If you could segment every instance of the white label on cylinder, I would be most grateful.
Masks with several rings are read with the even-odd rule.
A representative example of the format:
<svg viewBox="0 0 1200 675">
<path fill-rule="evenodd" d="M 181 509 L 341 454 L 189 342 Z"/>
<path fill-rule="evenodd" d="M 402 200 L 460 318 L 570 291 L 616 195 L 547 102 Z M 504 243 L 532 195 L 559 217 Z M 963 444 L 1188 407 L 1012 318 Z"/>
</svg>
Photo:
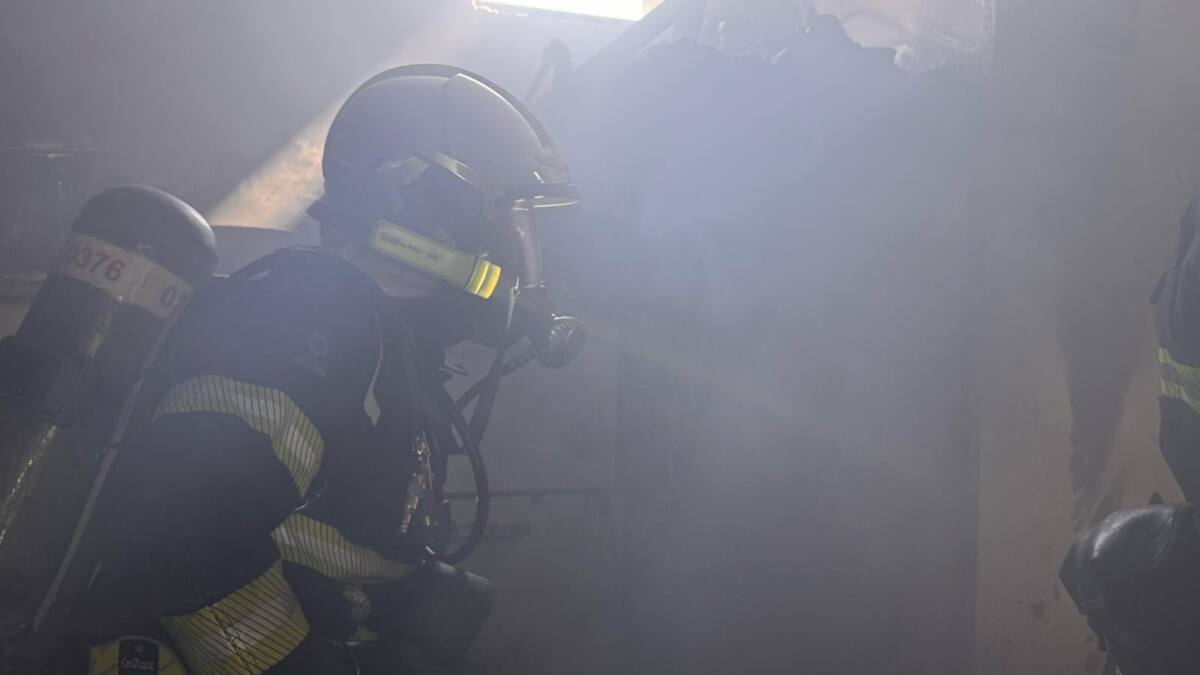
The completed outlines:
<svg viewBox="0 0 1200 675">
<path fill-rule="evenodd" d="M 91 236 L 76 233 L 71 236 L 60 257 L 58 271 L 62 275 L 91 285 L 103 291 L 118 302 L 134 304 L 163 319 L 170 319 L 186 304 L 192 289 L 186 282 L 156 263 L 138 254 Z"/>
</svg>

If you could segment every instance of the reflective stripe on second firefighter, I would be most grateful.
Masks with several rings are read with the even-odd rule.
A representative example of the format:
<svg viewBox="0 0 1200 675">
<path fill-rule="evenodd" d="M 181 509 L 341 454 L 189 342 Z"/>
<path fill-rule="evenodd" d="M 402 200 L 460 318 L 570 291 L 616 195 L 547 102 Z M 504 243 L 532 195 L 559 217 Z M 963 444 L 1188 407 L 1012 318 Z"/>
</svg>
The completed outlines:
<svg viewBox="0 0 1200 675">
<path fill-rule="evenodd" d="M 289 655 L 307 636 L 309 627 L 295 595 L 283 576 L 282 561 L 276 561 L 267 571 L 250 583 L 209 606 L 183 616 L 163 618 L 163 624 L 181 649 L 192 675 L 259 675 Z"/>
<path fill-rule="evenodd" d="M 1161 393 L 1163 397 L 1179 399 L 1195 412 L 1200 413 L 1200 367 L 1184 365 L 1174 360 L 1166 348 L 1160 348 L 1158 354 L 1161 376 Z"/>
<path fill-rule="evenodd" d="M 320 467 L 324 450 L 323 439 L 309 419 L 290 398 L 280 390 L 213 375 L 204 375 L 187 380 L 174 387 L 163 397 L 154 418 L 177 413 L 210 412 L 234 415 L 256 430 L 269 436 L 275 456 L 289 469 L 300 495 L 304 495 Z"/>
</svg>

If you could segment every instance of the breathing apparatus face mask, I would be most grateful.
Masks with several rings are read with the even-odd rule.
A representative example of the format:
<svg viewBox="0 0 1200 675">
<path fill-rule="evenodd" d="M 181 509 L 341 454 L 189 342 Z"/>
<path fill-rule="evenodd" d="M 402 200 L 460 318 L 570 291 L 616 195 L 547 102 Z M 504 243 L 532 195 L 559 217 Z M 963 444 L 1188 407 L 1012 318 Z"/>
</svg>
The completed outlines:
<svg viewBox="0 0 1200 675">
<path fill-rule="evenodd" d="M 544 209 L 566 205 L 550 200 L 541 204 L 535 199 L 513 201 L 509 214 L 515 241 L 519 249 L 523 275 L 516 302 L 514 316 L 508 332 L 509 341 L 525 337 L 529 339 L 538 359 L 543 365 L 553 368 L 564 366 L 575 358 L 582 349 L 587 336 L 578 318 L 557 315 L 553 299 L 543 276 L 540 239 L 537 234 L 536 219 L 538 212 Z"/>
<path fill-rule="evenodd" d="M 444 172 L 429 171 L 431 165 L 416 158 L 386 165 L 372 177 L 347 164 L 342 166 L 356 187 L 358 205 L 370 207 L 375 215 L 366 240 L 371 251 L 442 280 L 456 289 L 445 298 L 454 321 L 465 322 L 463 337 L 491 347 L 506 348 L 527 337 L 538 360 L 551 369 L 566 365 L 579 354 L 587 337 L 580 320 L 558 315 L 543 276 L 541 245 L 537 229 L 537 214 L 547 208 L 568 206 L 577 202 L 573 193 L 555 194 L 551 186 L 533 186 L 529 189 L 495 196 L 485 204 L 477 191 Z M 399 183 L 417 188 L 399 192 L 387 186 Z M 363 185 L 369 185 L 370 199 L 362 200 Z"/>
</svg>

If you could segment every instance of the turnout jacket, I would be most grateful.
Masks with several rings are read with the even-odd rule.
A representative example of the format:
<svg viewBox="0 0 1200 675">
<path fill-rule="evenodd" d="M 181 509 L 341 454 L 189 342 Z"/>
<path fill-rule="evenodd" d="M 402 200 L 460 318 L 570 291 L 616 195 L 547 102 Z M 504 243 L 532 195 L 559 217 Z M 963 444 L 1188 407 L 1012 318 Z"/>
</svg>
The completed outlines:
<svg viewBox="0 0 1200 675">
<path fill-rule="evenodd" d="M 346 643 L 371 641 L 387 629 L 390 591 L 418 565 L 424 546 L 398 534 L 405 487 L 417 467 L 413 445 L 449 436 L 433 402 L 443 395 L 440 348 L 419 346 L 409 328 L 420 312 L 418 303 L 394 310 L 371 279 L 338 258 L 314 251 L 288 250 L 255 263 L 195 301 L 167 340 L 148 382 L 145 432 L 122 454 L 115 471 L 114 531 L 98 583 L 129 617 L 157 616 L 183 654 L 191 673 L 341 673 L 321 650 L 325 639 Z"/>
</svg>

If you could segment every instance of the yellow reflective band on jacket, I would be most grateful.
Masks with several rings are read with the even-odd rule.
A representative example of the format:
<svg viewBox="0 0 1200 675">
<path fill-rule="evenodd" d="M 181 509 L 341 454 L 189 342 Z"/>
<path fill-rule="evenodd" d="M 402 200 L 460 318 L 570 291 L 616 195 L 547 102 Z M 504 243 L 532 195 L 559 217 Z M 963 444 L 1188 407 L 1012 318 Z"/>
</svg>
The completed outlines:
<svg viewBox="0 0 1200 675">
<path fill-rule="evenodd" d="M 378 634 L 371 630 L 360 626 L 352 636 L 347 641 L 348 644 L 359 644 L 376 641 L 379 639 Z"/>
<path fill-rule="evenodd" d="M 215 603 L 188 615 L 164 618 L 163 624 L 182 651 L 191 675 L 259 675 L 292 653 L 308 634 L 309 626 L 296 597 L 283 576 L 281 561 L 276 561 L 267 571 L 253 581 Z"/>
<path fill-rule="evenodd" d="M 1194 411 L 1200 414 L 1200 367 L 1188 366 L 1176 362 L 1165 348 L 1160 348 L 1158 353 L 1161 381 L 1161 396 L 1178 399 L 1185 403 Z"/>
<path fill-rule="evenodd" d="M 346 584 L 341 591 L 341 595 L 351 607 L 350 618 L 357 622 L 361 622 L 365 620 L 370 613 L 371 605 L 369 597 L 361 587 L 350 584 Z"/>
<path fill-rule="evenodd" d="M 342 596 L 350 606 L 350 619 L 360 624 L 369 616 L 371 609 L 371 603 L 369 597 L 363 589 L 357 585 L 345 584 L 340 592 Z M 354 634 L 349 638 L 348 643 L 357 644 L 375 641 L 379 637 L 377 633 L 359 624 Z"/>
<path fill-rule="evenodd" d="M 332 526 L 312 518 L 297 513 L 290 516 L 272 532 L 272 537 L 285 560 L 307 567 L 329 578 L 353 584 L 378 583 L 395 581 L 405 577 L 413 570 L 413 566 L 386 558 L 372 548 L 352 543 Z"/>
<path fill-rule="evenodd" d="M 491 298 L 501 278 L 502 268 L 487 259 L 461 251 L 385 220 L 381 220 L 375 226 L 370 243 L 371 249 L 381 254 L 406 263 L 483 299 Z"/>
<path fill-rule="evenodd" d="M 174 387 L 161 399 L 154 418 L 172 414 L 206 412 L 234 415 L 256 430 L 268 436 L 276 458 L 288 468 L 300 495 L 305 495 L 321 464 L 324 448 L 323 439 L 309 419 L 285 393 L 279 390 L 213 375 L 204 375 L 185 381 Z"/>
</svg>

